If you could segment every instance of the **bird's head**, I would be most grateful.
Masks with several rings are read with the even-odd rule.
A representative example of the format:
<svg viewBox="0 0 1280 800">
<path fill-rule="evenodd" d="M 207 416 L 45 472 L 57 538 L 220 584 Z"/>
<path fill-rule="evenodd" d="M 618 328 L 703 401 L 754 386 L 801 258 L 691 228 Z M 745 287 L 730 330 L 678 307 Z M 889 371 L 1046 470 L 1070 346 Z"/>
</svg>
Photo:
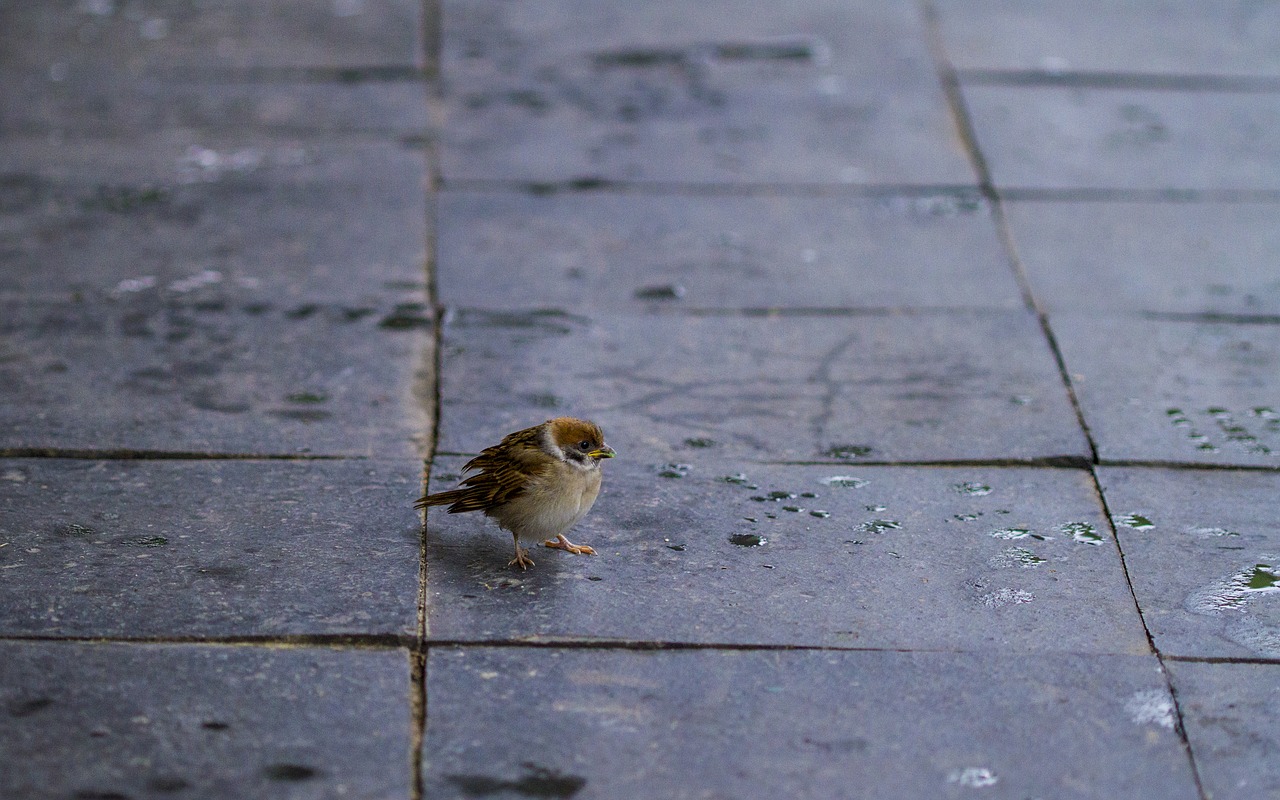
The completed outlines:
<svg viewBox="0 0 1280 800">
<path fill-rule="evenodd" d="M 597 468 L 602 459 L 615 457 L 615 451 L 605 443 L 603 433 L 594 422 L 568 417 L 559 417 L 546 422 L 546 442 L 554 450 L 553 455 L 571 464 L 587 469 Z"/>
</svg>

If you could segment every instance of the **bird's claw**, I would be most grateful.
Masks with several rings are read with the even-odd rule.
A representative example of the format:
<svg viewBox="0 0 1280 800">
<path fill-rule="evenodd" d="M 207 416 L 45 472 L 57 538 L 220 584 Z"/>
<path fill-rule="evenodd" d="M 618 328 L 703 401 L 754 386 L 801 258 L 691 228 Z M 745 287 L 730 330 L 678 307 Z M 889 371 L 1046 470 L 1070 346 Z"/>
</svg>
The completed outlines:
<svg viewBox="0 0 1280 800">
<path fill-rule="evenodd" d="M 561 549 L 576 555 L 586 554 L 595 555 L 596 551 L 592 547 L 585 545 L 575 545 L 562 535 L 559 535 L 556 539 L 544 541 L 542 546 L 553 549 Z"/>
<path fill-rule="evenodd" d="M 534 561 L 528 557 L 527 552 L 517 547 L 516 557 L 509 561 L 508 568 L 518 565 L 523 571 L 535 565 Z"/>
</svg>

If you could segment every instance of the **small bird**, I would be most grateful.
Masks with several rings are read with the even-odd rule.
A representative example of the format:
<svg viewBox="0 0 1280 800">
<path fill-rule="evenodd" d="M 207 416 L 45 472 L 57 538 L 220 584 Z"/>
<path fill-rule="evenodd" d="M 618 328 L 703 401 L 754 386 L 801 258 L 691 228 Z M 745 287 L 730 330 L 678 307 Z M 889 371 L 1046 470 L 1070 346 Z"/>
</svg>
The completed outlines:
<svg viewBox="0 0 1280 800">
<path fill-rule="evenodd" d="M 463 472 L 480 471 L 461 480 L 460 488 L 421 497 L 414 506 L 419 509 L 447 504 L 449 513 L 481 511 L 514 535 L 516 556 L 507 565 L 525 568 L 535 565 L 519 542 L 543 540 L 543 546 L 580 554 L 595 554 L 593 547 L 572 544 L 563 534 L 586 515 L 599 495 L 602 477 L 601 460 L 617 455 L 604 441 L 602 430 L 593 422 L 569 417 L 561 417 L 506 435 L 499 444 L 487 448 L 464 465 Z"/>
</svg>

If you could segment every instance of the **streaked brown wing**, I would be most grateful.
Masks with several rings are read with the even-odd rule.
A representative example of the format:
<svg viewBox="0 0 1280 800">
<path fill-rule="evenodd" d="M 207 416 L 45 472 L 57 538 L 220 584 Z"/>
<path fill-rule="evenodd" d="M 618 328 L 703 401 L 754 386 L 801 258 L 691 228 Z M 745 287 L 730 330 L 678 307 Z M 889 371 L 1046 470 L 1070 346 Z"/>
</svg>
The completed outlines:
<svg viewBox="0 0 1280 800">
<path fill-rule="evenodd" d="M 447 509 L 451 513 L 460 513 L 477 510 L 488 510 L 502 505 L 520 496 L 524 492 L 529 481 L 538 471 L 525 469 L 523 465 L 512 462 L 507 462 L 482 471 L 463 480 L 462 484 L 467 488 L 461 490 L 458 499 Z"/>
<path fill-rule="evenodd" d="M 461 513 L 478 510 L 483 511 L 497 507 L 520 496 L 530 481 L 538 476 L 546 467 L 545 455 L 537 448 L 541 425 L 506 435 L 500 444 L 485 449 L 462 468 L 464 472 L 479 470 L 477 474 L 471 475 L 461 481 L 462 489 L 454 490 L 454 502 L 448 509 L 449 513 Z"/>
</svg>

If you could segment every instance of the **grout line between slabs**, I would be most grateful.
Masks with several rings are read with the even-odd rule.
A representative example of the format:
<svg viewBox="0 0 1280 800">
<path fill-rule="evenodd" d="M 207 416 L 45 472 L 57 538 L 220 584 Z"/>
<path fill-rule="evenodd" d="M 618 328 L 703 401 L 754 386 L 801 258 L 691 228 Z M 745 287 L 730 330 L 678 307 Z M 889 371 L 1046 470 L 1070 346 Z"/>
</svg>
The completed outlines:
<svg viewBox="0 0 1280 800">
<path fill-rule="evenodd" d="M 1044 319 L 1052 315 L 1046 310 L 1042 312 L 1029 296 L 1029 289 L 1022 287 L 1023 300 L 1019 305 L 883 306 L 750 306 L 731 307 L 686 305 L 671 305 L 666 301 L 652 301 L 638 304 L 622 313 L 639 316 L 680 316 L 694 318 L 803 318 L 826 317 L 850 318 L 873 317 L 996 317 L 1019 313 L 1036 315 Z M 1280 314 L 1247 314 L 1206 311 L 1113 310 L 1100 309 L 1087 312 L 1098 317 L 1148 320 L 1190 324 L 1224 324 L 1270 326 L 1280 325 Z M 541 316 L 586 322 L 596 318 L 577 315 L 556 306 L 489 306 L 440 304 L 440 312 L 448 317 L 457 314 L 498 317 Z M 1005 237 L 1004 218 L 1002 212 L 997 223 L 997 238 L 1017 262 L 1012 268 L 1016 280 L 1023 270 L 1020 259 L 1011 239 Z M 1080 316 L 1068 310 L 1051 313 L 1059 317 Z"/>
<path fill-rule="evenodd" d="M 413 682 L 420 685 L 425 682 L 426 657 L 432 649 L 457 648 L 600 650 L 639 652 L 668 651 L 924 653 L 960 655 L 1042 656 L 1063 653 L 1087 657 L 1147 657 L 1126 652 L 1032 651 L 1013 652 L 988 649 L 890 646 L 876 647 L 815 644 L 740 643 L 719 641 L 710 642 L 560 637 L 529 639 L 480 639 L 440 638 L 417 644 L 412 638 L 381 635 L 338 635 L 234 637 L 168 637 L 124 638 L 97 636 L 68 636 L 24 634 L 0 634 L 0 643 L 34 644 L 219 647 L 238 647 L 272 649 L 323 649 L 357 651 L 403 652 L 411 658 L 411 670 L 420 659 L 422 668 Z M 1240 657 L 1169 655 L 1153 654 L 1161 663 L 1244 664 L 1280 667 L 1280 660 L 1257 657 Z"/>
<path fill-rule="evenodd" d="M 405 634 L 272 634 L 254 635 L 168 636 L 162 635 L 146 636 L 74 635 L 12 633 L 0 635 L 0 642 L 25 642 L 111 645 L 116 644 L 145 646 L 150 645 L 237 646 L 287 649 L 315 647 L 319 648 L 365 650 L 413 650 L 417 645 L 416 636 Z"/>
<path fill-rule="evenodd" d="M 447 192 L 503 193 L 531 195 L 537 197 L 607 193 L 632 195 L 714 197 L 753 196 L 815 198 L 883 199 L 907 196 L 920 197 L 952 196 L 959 197 L 977 197 L 980 188 L 973 184 L 858 184 L 783 182 L 752 182 L 730 183 L 619 180 L 597 176 L 584 176 L 562 180 L 551 180 L 451 178 L 441 176 L 440 189 Z"/>
<path fill-rule="evenodd" d="M 421 754 L 423 750 L 427 714 L 426 701 L 426 671 L 427 659 L 425 650 L 415 649 L 408 654 L 410 663 L 410 746 L 407 756 L 410 762 L 411 796 L 412 800 L 420 800 L 423 796 L 424 778 Z"/>
<path fill-rule="evenodd" d="M 354 64 L 347 66 L 279 66 L 169 67 L 161 73 L 166 78 L 179 81 L 226 84 L 323 83 L 351 84 L 420 82 L 428 76 L 425 70 L 411 64 Z"/>
<path fill-rule="evenodd" d="M 439 441 L 441 406 L 440 386 L 443 344 L 443 310 L 439 302 L 438 289 L 439 194 L 441 184 L 438 138 L 431 129 L 424 132 L 425 151 L 427 162 L 427 185 L 423 187 L 425 194 L 426 232 L 424 274 L 426 285 L 426 300 L 431 312 L 431 388 L 430 399 L 431 429 L 422 469 L 421 492 L 426 493 Z M 412 725 L 409 757 L 411 766 L 411 800 L 422 800 L 425 794 L 425 766 L 423 762 L 429 716 L 427 684 L 429 621 L 427 605 L 429 569 L 427 550 L 429 532 L 427 514 L 423 509 L 419 541 L 418 625 L 416 646 L 411 654 L 411 677 Z M 443 13 L 440 0 L 422 0 L 423 70 L 423 99 L 429 118 L 440 119 L 439 82 L 442 69 L 441 65 Z"/>
<path fill-rule="evenodd" d="M 976 131 L 964 100 L 956 70 L 946 55 L 936 9 L 931 0 L 922 0 L 923 10 L 929 43 L 959 135 L 970 155 L 984 194 L 992 208 L 992 215 L 1009 262 L 1029 308 L 1036 313 L 1046 340 L 1058 366 L 1060 376 L 1092 455 L 1089 473 L 1096 495 L 1116 545 L 1122 571 L 1137 615 L 1151 651 L 1157 659 L 1176 715 L 1177 730 L 1198 795 L 1202 800 L 1206 795 L 1190 740 L 1183 722 L 1183 713 L 1172 678 L 1155 643 L 1136 593 L 1127 562 L 1096 467 L 1099 461 L 1097 445 L 1086 420 L 1065 361 L 1044 309 L 1035 297 L 1002 206 L 1002 197 L 993 180 L 986 160 L 977 143 Z"/>
<path fill-rule="evenodd" d="M 1155 189 L 1087 187 L 1027 187 L 1005 186 L 1000 191 L 1005 200 L 1017 202 L 1115 202 L 1183 204 L 1202 203 L 1242 204 L 1247 203 L 1262 203 L 1269 204 L 1280 202 L 1280 191 L 1263 189 L 1201 189 L 1171 188 Z"/>
<path fill-rule="evenodd" d="M 1200 92 L 1270 93 L 1280 91 L 1280 78 L 1269 76 L 1146 73 L 1138 72 L 1076 70 L 1053 71 L 1030 69 L 971 68 L 957 70 L 957 75 L 964 83 L 976 86 L 1142 90 Z"/>
<path fill-rule="evenodd" d="M 440 190 L 447 193 L 463 192 L 530 195 L 536 197 L 570 196 L 597 193 L 640 196 L 737 197 L 775 197 L 873 200 L 906 197 L 926 198 L 944 196 L 963 198 L 982 194 L 981 186 L 974 184 L 849 184 L 779 183 L 681 183 L 584 178 L 542 182 L 514 179 L 450 179 L 441 177 Z M 999 191 L 1007 202 L 1120 202 L 1185 204 L 1196 203 L 1257 203 L 1272 204 L 1280 202 L 1280 190 L 1260 189 L 1165 188 L 1004 186 Z"/>
<path fill-rule="evenodd" d="M 936 9 L 929 0 L 923 0 L 923 10 L 929 46 L 957 132 L 970 158 L 984 196 L 989 204 L 993 221 L 1008 262 L 1028 310 L 1035 314 L 1056 363 L 1062 382 L 1090 451 L 1091 463 L 1098 462 L 1098 449 L 1083 412 L 1060 349 L 1052 330 L 1045 310 L 1035 297 L 1029 278 L 1018 254 L 1016 245 L 1003 208 L 1003 199 L 993 180 L 988 163 L 979 145 L 971 116 L 968 111 L 956 72 L 945 52 Z"/>
<path fill-rule="evenodd" d="M 1280 659 L 1275 658 L 1255 657 L 1221 656 L 1205 656 L 1171 655 L 1167 654 L 1162 657 L 1165 662 L 1180 663 L 1260 665 L 1271 666 L 1280 666 Z"/>
<path fill-rule="evenodd" d="M 1165 680 L 1167 690 L 1171 698 L 1176 719 L 1176 731 L 1183 746 L 1198 793 L 1202 799 L 1207 797 L 1201 778 L 1198 765 L 1184 722 L 1183 709 L 1170 673 L 1165 664 L 1165 657 L 1158 648 L 1148 625 L 1132 581 L 1127 560 L 1116 526 L 1112 520 L 1110 507 L 1102 485 L 1095 471 L 1091 471 L 1094 489 L 1103 511 L 1120 559 L 1120 564 L 1132 601 L 1150 648 L 1159 663 L 1161 673 Z"/>
</svg>

